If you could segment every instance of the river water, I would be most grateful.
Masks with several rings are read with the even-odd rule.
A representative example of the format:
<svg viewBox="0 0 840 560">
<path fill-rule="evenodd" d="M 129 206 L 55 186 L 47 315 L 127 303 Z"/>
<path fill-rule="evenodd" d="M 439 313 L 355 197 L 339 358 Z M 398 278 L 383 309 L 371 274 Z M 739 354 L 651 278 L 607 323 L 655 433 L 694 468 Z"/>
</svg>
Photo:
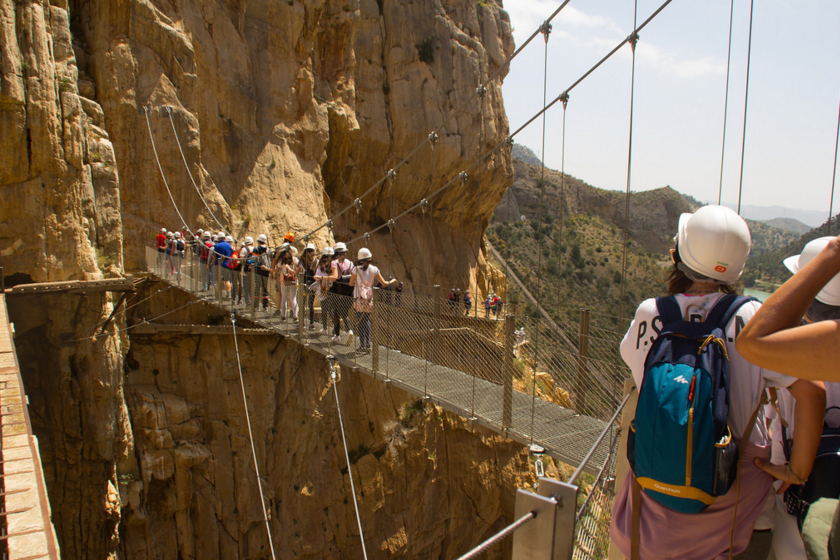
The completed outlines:
<svg viewBox="0 0 840 560">
<path fill-rule="evenodd" d="M 754 297 L 758 299 L 763 302 L 772 294 L 767 292 L 750 288 L 744 288 L 744 295 Z"/>
</svg>

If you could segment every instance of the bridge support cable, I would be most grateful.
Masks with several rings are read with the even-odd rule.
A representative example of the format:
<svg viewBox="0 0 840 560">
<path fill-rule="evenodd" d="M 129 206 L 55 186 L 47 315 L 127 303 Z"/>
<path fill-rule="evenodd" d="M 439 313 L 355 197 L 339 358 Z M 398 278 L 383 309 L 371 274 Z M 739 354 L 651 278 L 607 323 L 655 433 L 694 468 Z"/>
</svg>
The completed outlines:
<svg viewBox="0 0 840 560">
<path fill-rule="evenodd" d="M 117 333 L 125 333 L 141 325 L 150 323 L 158 319 L 168 316 L 197 302 L 191 301 L 174 309 L 147 320 L 145 319 L 137 324 L 128 326 L 117 330 Z M 109 336 L 112 334 L 102 332 L 98 334 L 95 333 L 97 327 L 94 327 L 94 333 L 87 336 L 77 336 L 72 338 L 67 341 L 69 343 L 90 339 L 94 339 L 105 336 Z"/>
<path fill-rule="evenodd" d="M 635 50 L 639 37 L 636 31 L 629 39 L 632 51 L 631 76 L 630 106 L 628 152 L 625 203 L 625 223 L 623 245 L 622 270 L 621 295 L 619 310 L 619 324 L 624 324 L 626 308 L 626 284 L 629 237 L 630 219 L 630 195 L 632 160 L 633 124 L 634 108 L 635 74 Z M 634 30 L 636 26 L 636 21 L 638 4 L 638 0 L 634 0 Z"/>
<path fill-rule="evenodd" d="M 241 388 L 251 450 L 255 468 L 259 492 L 266 529 L 270 551 L 273 560 L 276 560 L 275 549 L 273 544 L 266 505 L 262 486 L 262 482 L 256 454 L 247 399 L 245 391 L 237 336 L 236 331 L 236 318 L 234 314 L 230 314 L 233 328 L 233 336 L 235 347 L 240 385 Z"/>
<path fill-rule="evenodd" d="M 829 206 L 829 213 L 827 227 L 827 235 L 831 235 L 831 222 L 833 218 L 833 207 L 835 188 L 836 171 L 837 167 L 838 151 L 838 146 L 840 146 L 840 109 L 838 109 L 838 123 L 837 128 L 835 149 L 834 162 L 831 187 L 831 194 Z"/>
<path fill-rule="evenodd" d="M 366 547 L 364 537 L 354 484 L 351 464 L 349 456 L 346 438 L 341 411 L 339 395 L 337 389 L 337 373 L 334 356 L 331 355 L 326 357 L 329 362 L 330 372 L 337 408 L 345 457 L 348 471 L 348 475 L 350 479 L 351 489 L 358 527 L 360 534 L 361 545 L 364 559 L 367 560 Z"/>
<path fill-rule="evenodd" d="M 566 94 L 561 100 L 563 109 L 562 118 L 561 149 L 561 179 L 559 213 L 559 229 L 557 242 L 558 268 L 561 263 L 563 254 L 562 251 L 562 245 L 564 221 L 564 212 L 563 212 L 565 201 L 565 143 L 566 121 L 566 111 L 569 98 Z M 560 301 L 562 282 L 558 282 L 558 294 L 557 292 L 558 301 Z"/>
<path fill-rule="evenodd" d="M 740 171 L 737 212 L 740 216 L 741 206 L 743 180 L 745 143 L 747 123 L 748 105 L 749 80 L 750 76 L 751 48 L 751 44 L 753 24 L 753 16 L 754 0 L 750 0 L 750 7 L 749 30 L 747 64 L 745 85 L 744 104 L 744 111 Z"/>
<path fill-rule="evenodd" d="M 509 535 L 513 534 L 516 530 L 523 526 L 527 523 L 537 518 L 537 512 L 530 511 L 492 537 L 477 546 L 458 558 L 458 560 L 472 560 L 502 540 Z"/>
<path fill-rule="evenodd" d="M 730 0 L 729 36 L 728 45 L 726 81 L 725 93 L 724 116 L 723 125 L 721 154 L 720 177 L 718 204 L 721 205 L 722 195 L 722 182 L 724 170 L 725 145 L 728 108 L 728 101 L 730 74 L 733 18 L 734 0 Z"/>
<path fill-rule="evenodd" d="M 171 107 L 166 107 L 169 119 L 178 148 L 191 182 L 204 205 L 213 219 L 226 234 L 228 234 L 227 229 L 217 218 L 209 206 L 205 198 L 202 194 L 195 181 L 185 157 L 172 117 L 172 111 Z"/>
<path fill-rule="evenodd" d="M 145 118 L 154 154 L 162 179 L 176 212 L 181 220 L 183 225 L 188 231 L 192 231 L 187 224 L 176 203 L 162 168 L 156 147 L 150 123 L 148 106 L 144 107 Z"/>
</svg>

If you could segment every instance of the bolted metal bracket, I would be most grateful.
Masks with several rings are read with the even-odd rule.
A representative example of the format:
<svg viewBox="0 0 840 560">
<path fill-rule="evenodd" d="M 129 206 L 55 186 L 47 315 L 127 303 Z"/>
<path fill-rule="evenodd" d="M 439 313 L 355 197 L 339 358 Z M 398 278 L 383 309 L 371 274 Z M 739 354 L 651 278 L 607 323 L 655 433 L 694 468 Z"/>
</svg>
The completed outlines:
<svg viewBox="0 0 840 560">
<path fill-rule="evenodd" d="M 468 174 L 465 172 L 467 171 L 461 171 L 459 174 L 459 178 L 462 183 L 466 183 L 468 179 Z"/>
<path fill-rule="evenodd" d="M 437 133 L 433 131 L 428 136 L 428 140 L 430 143 L 433 149 L 439 138 L 438 134 Z"/>
<path fill-rule="evenodd" d="M 392 181 L 395 180 L 397 175 L 395 170 L 394 169 L 390 169 L 387 174 L 387 178 Z"/>
<path fill-rule="evenodd" d="M 548 42 L 549 36 L 552 30 L 552 24 L 547 20 L 540 26 L 539 30 L 543 35 L 546 43 Z"/>
<path fill-rule="evenodd" d="M 482 99 L 486 96 L 486 88 L 482 85 L 476 89 L 475 93 Z"/>
</svg>

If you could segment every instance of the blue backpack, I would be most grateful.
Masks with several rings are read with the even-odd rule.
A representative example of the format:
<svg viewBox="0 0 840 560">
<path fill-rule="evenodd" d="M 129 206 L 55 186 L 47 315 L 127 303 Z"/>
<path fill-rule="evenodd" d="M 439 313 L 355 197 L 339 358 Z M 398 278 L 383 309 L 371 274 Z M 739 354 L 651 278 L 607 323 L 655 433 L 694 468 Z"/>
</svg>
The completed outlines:
<svg viewBox="0 0 840 560">
<path fill-rule="evenodd" d="M 637 481 L 649 497 L 676 511 L 695 514 L 709 506 L 717 497 L 725 494 L 736 480 L 739 448 L 728 426 L 730 399 L 730 377 L 725 328 L 740 307 L 754 298 L 726 294 L 716 304 L 702 323 L 685 321 L 675 297 L 657 298 L 656 302 L 663 327 L 648 352 L 635 415 L 628 437 L 628 459 Z M 751 423 L 742 439 L 749 438 Z"/>
</svg>

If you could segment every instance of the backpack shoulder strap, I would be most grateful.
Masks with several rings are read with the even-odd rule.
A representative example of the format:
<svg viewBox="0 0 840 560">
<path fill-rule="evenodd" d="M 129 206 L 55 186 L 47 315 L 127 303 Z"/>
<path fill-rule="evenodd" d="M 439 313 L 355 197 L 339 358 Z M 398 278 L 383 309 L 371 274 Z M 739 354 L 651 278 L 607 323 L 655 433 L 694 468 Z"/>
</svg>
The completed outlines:
<svg viewBox="0 0 840 560">
<path fill-rule="evenodd" d="M 682 313 L 679 305 L 674 296 L 664 297 L 656 298 L 656 305 L 662 324 L 665 325 L 682 320 Z"/>
<path fill-rule="evenodd" d="M 727 294 L 718 301 L 707 316 L 705 322 L 719 327 L 723 329 L 730 322 L 732 318 L 743 305 L 751 301 L 759 301 L 754 297 L 740 296 L 733 294 Z"/>
</svg>

